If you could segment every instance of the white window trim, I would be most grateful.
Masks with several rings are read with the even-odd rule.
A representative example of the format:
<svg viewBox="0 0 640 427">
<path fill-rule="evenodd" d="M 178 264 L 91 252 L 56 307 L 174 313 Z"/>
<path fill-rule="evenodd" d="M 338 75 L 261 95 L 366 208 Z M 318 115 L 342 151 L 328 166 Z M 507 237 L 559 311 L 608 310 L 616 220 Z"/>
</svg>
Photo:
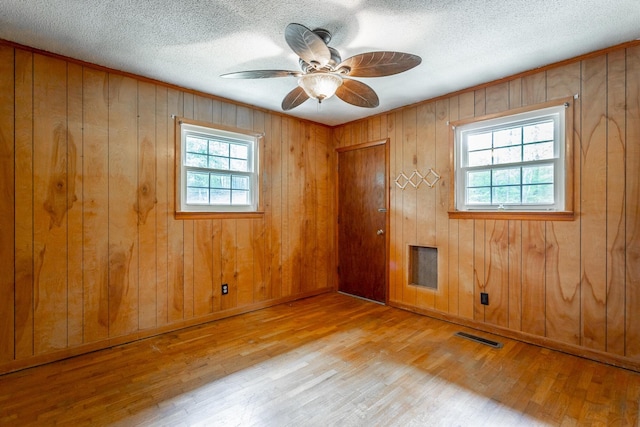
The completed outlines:
<svg viewBox="0 0 640 427">
<path fill-rule="evenodd" d="M 543 219 L 573 220 L 573 98 L 567 98 L 512 110 L 501 113 L 451 122 L 451 180 L 450 205 L 449 214 L 450 218 L 484 218 Z M 468 206 L 464 205 L 465 189 L 465 173 L 468 168 L 462 167 L 463 148 L 461 144 L 461 133 L 471 131 L 476 132 L 481 129 L 493 128 L 517 122 L 521 123 L 552 114 L 557 114 L 557 120 L 561 127 L 555 130 L 561 133 L 555 136 L 564 139 L 557 148 L 556 159 L 540 161 L 544 163 L 554 163 L 556 200 L 556 206 L 531 206 L 521 205 L 500 207 L 496 206 Z M 491 165 L 485 169 L 495 169 L 505 167 L 513 164 Z"/>
<path fill-rule="evenodd" d="M 259 180 L 260 167 L 259 142 L 262 135 L 248 131 L 180 118 L 176 118 L 176 216 L 187 219 L 191 213 L 197 217 L 203 215 L 232 214 L 244 214 L 259 213 L 259 197 L 260 193 Z M 188 170 L 200 170 L 196 167 L 188 167 L 183 163 L 186 156 L 186 148 L 185 139 L 188 134 L 202 135 L 206 137 L 217 136 L 229 140 L 234 140 L 248 145 L 250 152 L 250 159 L 252 172 L 233 172 L 234 174 L 250 176 L 250 202 L 246 205 L 199 205 L 186 203 L 186 176 Z M 215 170 L 206 168 L 202 170 L 210 171 Z"/>
</svg>

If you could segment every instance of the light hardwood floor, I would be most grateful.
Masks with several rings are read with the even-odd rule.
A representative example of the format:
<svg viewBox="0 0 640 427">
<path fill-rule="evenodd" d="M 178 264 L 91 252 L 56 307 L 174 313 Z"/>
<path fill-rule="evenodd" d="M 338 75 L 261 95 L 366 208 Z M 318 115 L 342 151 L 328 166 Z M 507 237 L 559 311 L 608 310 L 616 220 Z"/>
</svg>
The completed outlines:
<svg viewBox="0 0 640 427">
<path fill-rule="evenodd" d="M 455 325 L 339 294 L 326 294 L 34 368 L 0 376 L 0 425 L 141 425 L 376 426 L 441 425 L 445 426 L 566 425 L 638 425 L 638 408 L 640 397 L 640 374 L 534 346 L 473 331 Z M 466 331 L 504 343 L 500 350 L 454 336 L 455 331 Z"/>
</svg>

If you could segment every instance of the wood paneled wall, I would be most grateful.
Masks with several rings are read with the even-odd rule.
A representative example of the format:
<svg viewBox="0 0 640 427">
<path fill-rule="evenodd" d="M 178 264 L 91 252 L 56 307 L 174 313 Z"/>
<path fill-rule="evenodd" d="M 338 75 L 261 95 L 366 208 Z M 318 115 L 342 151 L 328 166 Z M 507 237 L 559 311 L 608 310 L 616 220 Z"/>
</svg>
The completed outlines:
<svg viewBox="0 0 640 427">
<path fill-rule="evenodd" d="M 333 130 L 338 147 L 389 138 L 391 146 L 391 196 L 390 302 L 401 307 L 445 314 L 455 319 L 467 319 L 505 331 L 515 331 L 523 335 L 540 337 L 576 348 L 583 348 L 640 362 L 640 45 L 635 44 L 498 82 L 483 87 L 344 125 Z M 484 220 L 450 220 L 447 215 L 450 180 L 450 137 L 447 122 L 501 111 L 574 95 L 579 94 L 575 107 L 575 202 L 577 215 L 574 221 Z M 408 244 L 438 247 L 438 291 L 408 285 Z M 415 169 L 424 174 L 432 167 L 442 178 L 433 189 L 425 185 L 399 189 L 393 182 L 402 171 L 409 176 Z M 480 291 L 489 293 L 490 305 L 480 305 Z"/>
<path fill-rule="evenodd" d="M 106 70 L 0 43 L 0 296 L 0 372 L 42 362 L 332 289 L 335 283 L 334 243 L 333 148 L 330 128 Z M 259 152 L 263 159 L 261 175 L 261 198 L 265 215 L 248 219 L 174 220 L 174 128 L 173 115 L 265 133 Z M 229 295 L 220 295 L 221 283 L 229 283 Z"/>
</svg>

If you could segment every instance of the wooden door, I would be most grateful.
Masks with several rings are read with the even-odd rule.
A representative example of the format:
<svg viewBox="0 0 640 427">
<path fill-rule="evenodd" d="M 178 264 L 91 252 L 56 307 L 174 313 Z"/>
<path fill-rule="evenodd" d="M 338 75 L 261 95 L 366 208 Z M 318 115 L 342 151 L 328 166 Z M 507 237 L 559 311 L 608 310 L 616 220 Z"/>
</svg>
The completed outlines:
<svg viewBox="0 0 640 427">
<path fill-rule="evenodd" d="M 387 291 L 386 275 L 387 251 L 387 200 L 386 145 L 383 141 L 379 143 L 366 144 L 339 150 L 338 161 L 338 239 L 339 291 L 385 303 Z"/>
</svg>

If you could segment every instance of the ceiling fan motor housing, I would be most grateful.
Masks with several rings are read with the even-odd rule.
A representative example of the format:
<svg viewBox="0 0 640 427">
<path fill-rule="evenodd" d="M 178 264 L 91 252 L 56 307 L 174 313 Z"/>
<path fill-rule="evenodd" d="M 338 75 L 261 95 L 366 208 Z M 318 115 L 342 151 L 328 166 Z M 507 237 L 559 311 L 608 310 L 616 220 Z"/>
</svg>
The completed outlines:
<svg viewBox="0 0 640 427">
<path fill-rule="evenodd" d="M 328 45 L 332 37 L 331 33 L 327 30 L 322 28 L 317 28 L 313 30 L 312 31 L 312 32 L 321 38 L 324 42 L 324 43 Z"/>
<path fill-rule="evenodd" d="M 319 68 L 319 64 L 310 64 L 305 61 L 300 57 L 299 62 L 301 68 L 304 73 L 315 71 L 323 71 L 332 72 L 336 70 L 336 66 L 342 62 L 341 56 L 337 49 L 327 46 L 329 50 L 330 54 L 330 59 L 325 66 Z"/>
</svg>

